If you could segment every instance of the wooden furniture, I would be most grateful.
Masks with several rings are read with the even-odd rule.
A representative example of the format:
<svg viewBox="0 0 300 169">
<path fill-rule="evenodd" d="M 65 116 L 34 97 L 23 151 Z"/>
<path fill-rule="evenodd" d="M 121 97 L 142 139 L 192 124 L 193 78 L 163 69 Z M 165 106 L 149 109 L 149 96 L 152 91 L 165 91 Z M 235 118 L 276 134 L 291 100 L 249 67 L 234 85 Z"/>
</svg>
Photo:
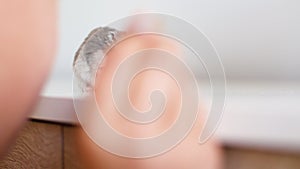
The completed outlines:
<svg viewBox="0 0 300 169">
<path fill-rule="evenodd" d="M 68 125 L 49 123 L 38 121 L 29 121 L 25 127 L 21 132 L 10 152 L 5 158 L 0 161 L 0 168 L 3 169 L 74 169 L 82 169 L 80 161 L 77 157 L 78 152 L 76 152 L 74 139 L 75 135 L 75 127 Z M 225 160 L 224 169 L 300 169 L 300 154 L 291 154 L 276 152 L 264 152 L 264 151 L 240 149 L 232 147 L 224 147 L 225 153 Z"/>
</svg>

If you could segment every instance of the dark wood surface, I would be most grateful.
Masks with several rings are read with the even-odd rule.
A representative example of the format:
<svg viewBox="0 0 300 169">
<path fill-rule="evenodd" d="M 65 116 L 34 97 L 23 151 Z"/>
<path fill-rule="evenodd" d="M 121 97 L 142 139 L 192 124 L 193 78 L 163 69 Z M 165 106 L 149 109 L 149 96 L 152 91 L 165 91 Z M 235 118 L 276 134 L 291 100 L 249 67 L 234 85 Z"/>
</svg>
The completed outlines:
<svg viewBox="0 0 300 169">
<path fill-rule="evenodd" d="M 81 162 L 81 160 L 79 156 L 80 152 L 77 145 L 76 138 L 77 130 L 75 127 L 69 126 L 65 126 L 63 131 L 64 139 L 64 169 L 82 169 L 84 168 Z"/>
<path fill-rule="evenodd" d="M 8 155 L 4 159 L 0 161 L 0 169 L 75 169 L 83 169 L 79 156 L 80 153 L 77 148 L 76 141 L 76 129 L 75 127 L 58 124 L 53 124 L 41 122 L 34 122 L 30 121 L 21 132 L 19 137 Z M 270 152 L 258 150 L 253 150 L 241 149 L 230 147 L 224 148 L 225 156 L 225 164 L 224 169 L 300 169 L 300 154 L 291 154 L 276 152 Z"/>
<path fill-rule="evenodd" d="M 230 148 L 225 148 L 225 160 L 226 162 L 225 169 L 300 169 L 300 154 L 292 154 L 280 152 L 274 152 L 258 150 Z"/>
<path fill-rule="evenodd" d="M 29 121 L 21 132 L 15 144 L 12 148 L 10 152 L 0 163 L 0 168 L 3 169 L 62 169 L 62 126 L 53 124 L 42 123 L 38 122 L 33 122 Z"/>
</svg>

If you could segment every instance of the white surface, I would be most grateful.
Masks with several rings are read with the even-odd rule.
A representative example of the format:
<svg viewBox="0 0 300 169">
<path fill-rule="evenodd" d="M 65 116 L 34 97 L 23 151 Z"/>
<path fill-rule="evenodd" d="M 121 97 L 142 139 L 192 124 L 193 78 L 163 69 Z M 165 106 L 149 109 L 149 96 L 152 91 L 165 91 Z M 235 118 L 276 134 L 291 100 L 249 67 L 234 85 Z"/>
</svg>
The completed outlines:
<svg viewBox="0 0 300 169">
<path fill-rule="evenodd" d="M 270 82 L 266 83 L 252 82 L 229 82 L 228 85 L 226 107 L 220 126 L 218 128 L 216 135 L 221 141 L 228 145 L 270 149 L 275 149 L 287 151 L 295 151 L 300 152 L 300 83 L 280 83 Z M 71 92 L 72 84 L 60 81 L 56 84 L 53 84 L 45 88 L 44 92 L 41 97 L 41 101 L 31 117 L 37 119 L 56 122 L 71 123 L 77 123 L 76 116 L 73 107 Z M 62 93 L 58 92 L 65 91 Z"/>
<path fill-rule="evenodd" d="M 279 84 L 269 83 L 261 84 L 251 83 L 249 84 L 235 84 L 229 85 L 226 107 L 223 118 L 217 132 L 217 136 L 225 143 L 234 146 L 245 146 L 259 148 L 264 148 L 279 149 L 285 151 L 295 151 L 300 152 L 300 83 L 287 83 Z"/>
<path fill-rule="evenodd" d="M 75 124 L 77 123 L 77 119 L 76 114 L 74 111 L 72 98 L 53 97 L 49 97 L 41 96 L 39 101 L 33 112 L 30 117 L 32 119 L 58 123 Z"/>
<path fill-rule="evenodd" d="M 136 11 L 147 11 L 167 13 L 184 19 L 194 25 L 205 33 L 215 46 L 224 64 L 227 76 L 231 78 L 272 79 L 290 80 L 291 79 L 300 79 L 300 50 L 299 46 L 300 42 L 300 1 L 294 0 L 245 0 L 241 1 L 231 0 L 183 0 L 164 1 L 158 0 L 129 0 L 125 1 L 109 0 L 87 0 L 81 1 L 67 0 L 63 0 L 59 2 L 60 9 L 59 28 L 60 36 L 57 60 L 53 74 L 56 77 L 67 77 L 72 75 L 71 67 L 73 58 L 76 51 L 83 40 L 92 29 L 96 27 L 105 25 L 123 17 L 132 14 Z"/>
</svg>

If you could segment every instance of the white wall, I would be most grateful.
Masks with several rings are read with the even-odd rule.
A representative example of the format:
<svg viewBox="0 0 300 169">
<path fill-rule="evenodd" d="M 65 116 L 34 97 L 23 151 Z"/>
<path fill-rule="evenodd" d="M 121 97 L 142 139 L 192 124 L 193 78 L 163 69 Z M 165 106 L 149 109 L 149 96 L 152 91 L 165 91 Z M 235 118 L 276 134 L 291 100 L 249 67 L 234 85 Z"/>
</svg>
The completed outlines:
<svg viewBox="0 0 300 169">
<path fill-rule="evenodd" d="M 110 0 L 60 0 L 60 36 L 57 60 L 53 74 L 55 77 L 62 76 L 71 76 L 71 67 L 74 54 L 82 41 L 91 29 L 108 23 L 137 11 L 150 11 L 161 12 L 174 15 L 183 18 L 196 26 L 206 34 L 216 47 L 224 64 L 226 72 L 229 77 L 238 78 L 276 79 L 285 80 L 300 79 L 300 5 L 300 1 L 294 0 L 245 0 L 241 1 L 227 0 L 210 0 L 204 1 L 182 0 L 165 1 L 157 0 L 141 0 L 137 1 L 131 0 L 122 1 Z"/>
</svg>

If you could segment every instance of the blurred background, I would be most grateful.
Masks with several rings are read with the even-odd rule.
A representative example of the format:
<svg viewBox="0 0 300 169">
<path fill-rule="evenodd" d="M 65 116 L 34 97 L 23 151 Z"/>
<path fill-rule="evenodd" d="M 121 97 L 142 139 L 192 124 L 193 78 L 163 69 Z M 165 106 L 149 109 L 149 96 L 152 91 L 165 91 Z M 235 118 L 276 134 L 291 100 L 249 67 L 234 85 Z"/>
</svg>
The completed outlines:
<svg viewBox="0 0 300 169">
<path fill-rule="evenodd" d="M 216 135 L 224 144 L 228 145 L 266 149 L 300 152 L 300 126 L 299 122 L 300 118 L 300 73 L 299 69 L 300 65 L 300 18 L 300 2 L 295 0 L 251 0 L 239 1 L 229 0 L 225 1 L 217 0 L 203 1 L 183 0 L 175 0 L 171 2 L 157 0 L 99 1 L 95 0 L 83 1 L 61 0 L 59 4 L 59 41 L 56 61 L 52 74 L 44 91 L 44 96 L 72 96 L 72 63 L 76 51 L 84 39 L 92 29 L 109 24 L 121 18 L 139 12 L 156 12 L 168 14 L 181 18 L 194 25 L 210 39 L 218 52 L 224 66 L 227 80 L 227 96 L 225 110 Z M 208 92 L 209 88 L 202 86 L 200 93 L 205 105 L 209 110 L 211 102 Z M 205 70 L 200 68 L 200 74 L 207 78 Z M 193 65 L 197 67 L 204 67 L 201 65 Z M 66 119 L 70 118 L 66 114 Z"/>
<path fill-rule="evenodd" d="M 72 64 L 75 53 L 89 32 L 96 27 L 108 25 L 112 22 L 129 15 L 139 12 L 155 12 L 168 14 L 182 19 L 194 25 L 208 37 L 218 52 L 224 66 L 227 80 L 226 103 L 222 118 L 214 135 L 221 144 L 224 155 L 226 169 L 270 168 L 275 169 L 300 169 L 300 163 L 300 73 L 299 69 L 300 65 L 300 1 L 294 0 L 247 0 L 241 1 L 225 0 L 175 0 L 171 1 L 151 0 L 129 0 L 125 1 L 107 0 L 87 0 L 83 1 L 65 0 L 59 0 L 59 39 L 56 59 L 52 72 L 26 127 L 22 130 L 14 148 L 4 162 L 0 162 L 0 168 L 13 168 L 10 166 L 27 166 L 29 162 L 38 167 L 29 167 L 31 168 L 76 168 L 78 162 L 77 157 L 83 151 L 75 152 L 77 128 L 73 125 L 79 123 L 74 109 L 72 94 Z M 202 85 L 200 93 L 203 105 L 209 109 L 210 103 L 209 89 Z M 207 77 L 202 65 L 193 65 L 200 68 L 199 74 Z"/>
<path fill-rule="evenodd" d="M 300 42 L 300 12 L 299 8 L 300 2 L 295 0 L 250 0 L 240 1 L 228 0 L 224 1 L 218 0 L 202 1 L 184 0 L 186 1 L 175 0 L 171 3 L 167 1 L 151 0 L 143 0 L 137 1 L 133 0 L 123 1 L 109 0 L 111 1 L 100 1 L 94 0 L 84 1 L 60 0 L 59 31 L 60 37 L 59 46 L 55 68 L 52 74 L 52 78 L 61 78 L 65 79 L 71 77 L 72 71 L 71 67 L 73 58 L 76 51 L 83 40 L 93 28 L 106 25 L 125 16 L 138 12 L 160 12 L 176 16 L 189 22 L 205 33 L 214 45 L 218 52 L 224 65 L 226 73 L 228 79 L 255 80 L 289 81 L 300 80 L 300 71 L 298 71 L 300 66 L 300 50 L 299 46 Z"/>
<path fill-rule="evenodd" d="M 168 14 L 181 18 L 194 25 L 208 37 L 215 47 L 224 65 L 227 81 L 227 91 L 226 106 L 216 134 L 226 145 L 242 146 L 269 149 L 300 152 L 300 109 L 299 105 L 300 101 L 300 50 L 299 46 L 300 42 L 300 2 L 295 0 L 253 0 L 237 1 L 229 0 L 225 1 L 217 0 L 203 1 L 183 0 L 175 0 L 171 2 L 155 0 L 140 0 L 117 1 L 113 0 L 107 1 L 99 1 L 95 0 L 83 1 L 61 0 L 60 4 L 59 23 L 59 42 L 56 63 L 44 91 L 44 96 L 53 96 L 72 97 L 72 63 L 76 51 L 84 39 L 92 29 L 109 24 L 123 17 L 139 12 L 156 12 Z M 210 88 L 204 85 L 200 90 L 200 95 L 209 111 L 211 101 Z M 199 73 L 208 82 L 207 75 L 202 65 L 193 65 L 199 68 Z"/>
</svg>

